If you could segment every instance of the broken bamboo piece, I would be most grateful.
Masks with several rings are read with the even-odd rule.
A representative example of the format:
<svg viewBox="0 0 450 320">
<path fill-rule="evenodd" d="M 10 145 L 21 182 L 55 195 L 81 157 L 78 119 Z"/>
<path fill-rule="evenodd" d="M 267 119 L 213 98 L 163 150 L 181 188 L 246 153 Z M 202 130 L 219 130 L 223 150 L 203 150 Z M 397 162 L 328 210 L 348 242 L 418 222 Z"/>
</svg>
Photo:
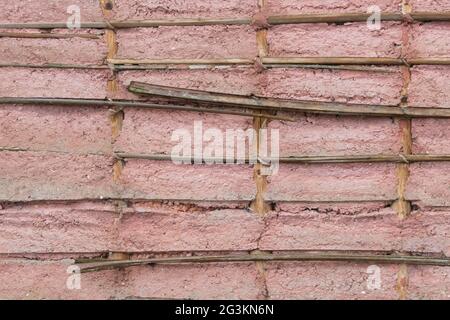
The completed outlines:
<svg viewBox="0 0 450 320">
<path fill-rule="evenodd" d="M 331 156 L 317 156 L 281 157 L 276 159 L 266 158 L 258 159 L 254 158 L 234 159 L 232 163 L 253 164 L 259 162 L 268 164 L 273 161 L 277 161 L 281 163 L 297 163 L 312 164 L 317 163 L 321 164 L 330 163 L 371 163 L 375 162 L 394 163 L 434 162 L 442 161 L 443 162 L 450 161 L 450 155 L 439 155 L 417 154 L 415 155 L 353 155 Z M 118 152 L 114 155 L 120 159 L 139 159 L 157 161 L 177 161 L 187 163 L 230 163 L 230 160 L 225 158 L 206 158 L 198 159 L 194 157 L 175 157 L 170 155 L 158 154 L 148 154 L 126 153 Z"/>
<path fill-rule="evenodd" d="M 81 273 L 94 272 L 111 269 L 160 264 L 175 264 L 198 263 L 225 263 L 248 262 L 256 262 L 260 261 L 271 262 L 303 261 L 316 262 L 326 261 L 331 262 L 375 263 L 386 264 L 430 265 L 431 266 L 450 266 L 450 258 L 446 257 L 432 257 L 404 255 L 386 255 L 364 254 L 333 252 L 316 252 L 314 253 L 307 252 L 303 253 L 281 254 L 248 254 L 205 256 L 178 257 L 120 261 L 109 261 L 98 263 L 83 265 L 85 264 L 77 264 L 80 268 Z"/>
<path fill-rule="evenodd" d="M 47 105 L 70 106 L 89 106 L 134 107 L 154 109 L 200 112 L 221 114 L 225 114 L 249 117 L 255 117 L 254 113 L 242 111 L 236 111 L 228 109 L 213 107 L 195 107 L 182 105 L 160 104 L 156 104 L 136 101 L 124 100 L 111 100 L 89 99 L 78 99 L 56 98 L 18 98 L 0 97 L 0 104 L 23 104 Z M 290 117 L 286 116 L 268 115 L 263 116 L 276 120 L 289 121 L 295 121 Z"/>
<path fill-rule="evenodd" d="M 347 115 L 389 116 L 410 117 L 425 117 L 446 118 L 450 118 L 450 109 L 444 108 L 425 108 L 413 107 L 403 108 L 396 106 L 368 105 L 359 104 L 339 103 L 310 101 L 292 100 L 230 94 L 226 94 L 156 85 L 133 81 L 128 87 L 129 91 L 141 95 L 168 99 L 174 101 L 179 101 L 212 105 L 229 106 L 278 111 L 284 110 L 285 111 L 304 112 L 322 114 Z"/>
</svg>

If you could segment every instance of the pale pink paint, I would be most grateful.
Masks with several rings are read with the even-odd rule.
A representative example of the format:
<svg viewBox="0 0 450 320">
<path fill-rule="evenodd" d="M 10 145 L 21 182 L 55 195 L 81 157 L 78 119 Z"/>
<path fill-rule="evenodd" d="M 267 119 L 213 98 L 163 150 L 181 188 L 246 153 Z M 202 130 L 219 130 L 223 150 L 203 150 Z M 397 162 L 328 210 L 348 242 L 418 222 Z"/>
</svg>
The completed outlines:
<svg viewBox="0 0 450 320">
<path fill-rule="evenodd" d="M 207 0 L 146 0 L 142 1 L 134 0 L 115 0 L 115 7 L 114 11 L 116 19 L 124 20 L 129 19 L 160 19 L 183 18 L 209 17 L 212 18 L 233 18 L 237 17 L 246 18 L 252 16 L 257 10 L 257 1 L 253 0 L 229 0 L 225 1 Z"/>
<path fill-rule="evenodd" d="M 441 12 L 446 11 L 450 11 L 450 3 L 446 0 L 408 0 L 411 5 L 414 11 L 436 11 Z"/>
<path fill-rule="evenodd" d="M 366 12 L 369 7 L 373 5 L 378 5 L 383 12 L 399 12 L 401 7 L 401 0 L 379 0 L 375 2 L 371 0 L 329 0 L 325 1 L 321 0 L 268 0 L 268 11 L 272 14 L 282 15 L 291 14 L 307 14 L 318 13 L 325 14 L 349 12 Z"/>
<path fill-rule="evenodd" d="M 245 130 L 253 128 L 252 122 L 252 118 L 231 115 L 191 112 L 158 110 L 135 108 L 128 108 L 124 110 L 126 115 L 120 136 L 114 146 L 115 150 L 120 151 L 143 153 L 171 154 L 173 148 L 181 142 L 177 140 L 172 141 L 172 136 L 176 130 L 186 130 L 190 135 L 193 143 L 194 139 L 194 126 L 195 122 L 201 122 L 203 129 L 203 134 L 208 130 L 218 129 L 223 135 L 223 146 L 222 151 L 224 156 L 229 152 L 235 155 L 235 146 L 225 146 L 227 130 Z M 204 142 L 205 147 L 213 142 Z"/>
<path fill-rule="evenodd" d="M 283 69 L 277 68 L 266 71 L 261 86 L 265 96 L 280 98 L 321 101 L 330 101 L 372 104 L 391 105 L 397 105 L 400 101 L 400 94 L 403 82 L 400 72 L 389 73 L 369 72 L 363 72 L 340 70 Z"/>
<path fill-rule="evenodd" d="M 80 153 L 111 152 L 111 132 L 108 108 L 102 107 L 50 106 L 41 105 L 39 106 L 27 105 L 0 105 L 0 147 L 11 147 L 24 148 L 34 150 L 46 150 L 76 153 Z"/>
<path fill-rule="evenodd" d="M 88 0 L 25 0 L 21 1 L 3 1 L 0 4 L 0 23 L 13 23 L 36 22 L 66 22 L 73 13 L 68 13 L 68 7 L 72 5 L 77 5 L 80 9 L 82 22 L 102 21 L 102 13 L 98 1 Z"/>
<path fill-rule="evenodd" d="M 130 59 L 165 59 L 169 58 L 176 59 L 209 59 L 232 58 L 254 58 L 257 54 L 256 36 L 253 28 L 249 26 L 187 26 L 183 27 L 177 26 L 165 27 L 133 29 L 125 29 L 117 31 L 117 37 L 119 45 L 118 57 Z"/>
<path fill-rule="evenodd" d="M 104 156 L 40 152 L 0 152 L 0 201 L 58 200 L 79 199 L 88 199 L 104 197 L 115 197 L 112 188 L 112 158 Z"/>
<path fill-rule="evenodd" d="M 450 23 L 426 23 L 424 24 L 416 24 L 412 25 L 410 32 L 408 55 L 411 58 L 446 57 L 450 57 L 450 42 L 449 38 L 450 30 Z"/>
<path fill-rule="evenodd" d="M 310 165 L 292 164 L 285 164 L 281 163 L 278 174 L 269 177 L 269 184 L 266 196 L 266 200 L 277 201 L 354 201 L 363 200 L 367 201 L 382 200 L 392 200 L 396 199 L 396 174 L 395 165 L 389 164 L 314 164 Z"/>
<path fill-rule="evenodd" d="M 413 149 L 414 153 L 427 154 L 450 154 L 450 119 L 413 119 L 412 125 L 413 141 Z"/>
<path fill-rule="evenodd" d="M 5 97 L 41 97 L 64 98 L 91 98 L 104 99 L 106 96 L 106 85 L 109 73 L 107 70 L 88 70 L 66 69 L 41 69 L 19 68 L 2 68 L 0 74 L 0 81 L 2 85 L 0 88 L 0 96 Z"/>
<path fill-rule="evenodd" d="M 195 200 L 251 200 L 254 198 L 256 191 L 253 179 L 253 170 L 252 166 L 246 165 L 227 165 L 223 164 L 211 165 L 181 165 L 175 164 L 171 161 L 159 161 L 137 160 L 130 159 L 126 164 L 120 179 L 121 195 L 125 198 L 148 199 Z"/>
<path fill-rule="evenodd" d="M 417 66 L 412 68 L 412 77 L 409 89 L 409 105 L 419 107 L 431 107 L 450 108 L 450 66 Z"/>
<path fill-rule="evenodd" d="M 384 118 L 346 117 L 338 116 L 316 115 L 293 114 L 292 117 L 297 121 L 293 122 L 281 121 L 271 121 L 269 124 L 269 129 L 275 129 L 279 130 L 280 144 L 280 156 L 323 155 L 346 155 L 369 154 L 395 154 L 399 152 L 401 148 L 400 141 L 400 132 L 398 122 L 392 119 Z"/>
<path fill-rule="evenodd" d="M 424 266 L 408 266 L 408 298 L 416 300 L 450 300 L 450 268 L 446 267 Z"/>
<path fill-rule="evenodd" d="M 371 31 L 365 23 L 352 23 L 341 25 L 315 24 L 281 25 L 271 28 L 268 33 L 268 40 L 270 48 L 270 55 L 275 57 L 280 56 L 339 57 L 391 57 L 395 58 L 400 56 L 401 52 L 402 29 L 400 23 L 394 23 L 384 22 L 380 30 Z"/>
</svg>

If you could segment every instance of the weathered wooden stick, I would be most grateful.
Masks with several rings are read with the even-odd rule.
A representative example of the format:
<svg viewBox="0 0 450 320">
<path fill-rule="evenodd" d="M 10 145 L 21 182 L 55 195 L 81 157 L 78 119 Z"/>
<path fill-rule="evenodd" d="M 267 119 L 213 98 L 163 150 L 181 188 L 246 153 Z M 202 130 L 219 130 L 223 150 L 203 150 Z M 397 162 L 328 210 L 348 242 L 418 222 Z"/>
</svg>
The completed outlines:
<svg viewBox="0 0 450 320">
<path fill-rule="evenodd" d="M 254 262 L 260 261 L 271 262 L 298 261 L 320 262 L 322 261 L 339 262 L 368 263 L 393 264 L 426 265 L 439 266 L 450 266 L 450 258 L 444 257 L 438 258 L 422 256 L 398 255 L 384 255 L 366 254 L 344 253 L 338 252 L 295 253 L 289 254 L 251 254 L 211 256 L 200 256 L 161 258 L 138 260 L 106 262 L 85 265 L 80 263 L 79 266 L 82 273 L 93 272 L 117 268 L 125 268 L 137 266 L 160 264 L 175 264 L 198 263 L 223 263 Z"/>
<path fill-rule="evenodd" d="M 45 38 L 62 39 L 73 38 L 94 39 L 100 39 L 100 37 L 96 35 L 90 34 L 64 34 L 42 33 L 27 33 L 21 32 L 23 33 L 17 32 L 0 32 L 0 37 L 17 38 Z"/>
<path fill-rule="evenodd" d="M 239 95 L 228 94 L 186 89 L 149 84 L 138 82 L 130 82 L 129 91 L 146 96 L 161 97 L 171 100 L 178 101 L 183 101 L 209 104 L 207 105 L 239 106 L 247 108 L 261 109 L 278 111 L 282 110 L 289 111 L 325 114 L 359 115 L 382 116 L 423 117 L 429 117 L 450 118 L 450 109 L 442 108 L 402 108 L 395 106 L 367 105 L 342 103 L 318 102 L 291 100 Z"/>
<path fill-rule="evenodd" d="M 265 158 L 259 159 L 255 158 L 235 159 L 233 163 L 255 163 L 260 162 L 269 163 L 276 160 L 281 163 L 303 163 L 307 164 L 322 163 L 369 163 L 376 162 L 399 163 L 427 162 L 450 161 L 450 155 L 439 155 L 418 154 L 414 155 L 355 155 L 321 156 L 285 157 L 281 157 L 277 159 Z M 198 163 L 201 161 L 204 163 L 227 163 L 227 158 L 206 158 L 198 159 L 191 157 L 174 157 L 170 155 L 156 154 L 147 154 L 125 153 L 117 152 L 115 156 L 121 159 L 141 159 L 157 161 L 177 161 L 187 163 Z"/>
<path fill-rule="evenodd" d="M 195 65 L 236 65 L 234 64 L 242 65 L 246 65 L 254 63 L 253 59 L 239 58 L 228 58 L 226 59 L 140 59 L 108 59 L 107 62 L 114 65 L 168 65 L 172 64 Z"/>
<path fill-rule="evenodd" d="M 155 109 L 166 110 L 173 110 L 212 113 L 235 115 L 248 117 L 261 116 L 275 120 L 294 121 L 291 117 L 285 116 L 269 115 L 239 111 L 234 111 L 226 108 L 210 107 L 197 107 L 166 104 L 155 104 L 137 101 L 115 100 L 80 99 L 52 98 L 14 98 L 0 97 L 0 104 L 25 104 L 48 105 L 73 106 L 95 106 L 128 107 L 135 107 Z"/>
</svg>

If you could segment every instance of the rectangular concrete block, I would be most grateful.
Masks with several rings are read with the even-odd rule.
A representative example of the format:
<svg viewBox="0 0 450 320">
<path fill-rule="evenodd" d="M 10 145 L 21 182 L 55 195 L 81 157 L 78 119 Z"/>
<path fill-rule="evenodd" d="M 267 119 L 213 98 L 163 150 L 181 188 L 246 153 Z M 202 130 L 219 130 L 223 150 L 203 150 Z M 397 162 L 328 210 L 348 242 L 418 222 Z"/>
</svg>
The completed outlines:
<svg viewBox="0 0 450 320">
<path fill-rule="evenodd" d="M 126 212 L 118 225 L 119 234 L 117 247 L 119 251 L 134 252 L 171 252 L 194 251 L 249 251 L 257 249 L 257 241 L 262 231 L 264 224 L 255 214 L 241 209 L 213 209 L 201 211 L 192 211 L 186 212 L 178 211 L 176 205 L 172 211 L 165 208 L 145 208 L 145 212 Z"/>
<path fill-rule="evenodd" d="M 241 263 L 237 264 L 201 264 L 165 266 L 149 266 L 132 268 L 122 272 L 122 283 L 118 287 L 119 292 L 118 298 L 136 297 L 147 298 L 195 299 L 257 299 L 262 297 L 263 291 L 263 283 L 254 264 L 248 263 Z"/>
<path fill-rule="evenodd" d="M 149 28 L 131 29 L 125 29 L 117 31 L 117 38 L 119 45 L 118 57 L 130 59 L 209 59 L 232 58 L 253 58 L 257 55 L 256 34 L 253 28 L 249 26 L 172 26 L 168 27 Z"/>
<path fill-rule="evenodd" d="M 94 252 L 99 253 L 114 250 L 114 244 L 116 240 L 115 225 L 115 220 L 119 218 L 119 214 L 114 212 L 113 204 L 87 203 L 47 203 L 9 206 L 0 211 L 1 218 L 0 223 L 0 252 L 9 254 L 18 253 L 24 254 L 35 253 L 63 253 Z"/>
<path fill-rule="evenodd" d="M 375 4 L 373 1 L 367 0 L 352 1 L 350 0 L 330 0 L 326 1 L 318 0 L 307 0 L 303 1 L 293 0 L 268 0 L 268 9 L 271 14 L 285 15 L 290 14 L 307 14 L 318 13 L 322 14 L 343 13 L 348 13 L 355 12 L 359 13 L 366 12 L 369 7 Z M 401 0 L 382 0 L 375 3 L 384 12 L 399 12 L 401 8 Z"/>
<path fill-rule="evenodd" d="M 65 153 L 25 152 L 0 152 L 0 200 L 5 201 L 61 200 L 80 199 L 93 199 L 114 197 L 112 182 L 112 158 L 98 155 L 80 155 Z"/>
<path fill-rule="evenodd" d="M 268 177 L 269 183 L 265 197 L 269 201 L 369 201 L 394 200 L 397 198 L 396 191 L 397 181 L 395 164 L 316 164 L 306 165 L 281 163 L 277 174 Z"/>
<path fill-rule="evenodd" d="M 411 82 L 409 88 L 409 105 L 419 107 L 429 107 L 450 108 L 450 66 L 416 66 L 411 69 L 412 71 Z"/>
<path fill-rule="evenodd" d="M 398 299 L 399 296 L 396 289 L 398 266 L 392 265 L 386 265 L 380 266 L 380 287 L 376 289 L 372 285 L 373 281 L 370 277 L 373 273 L 370 268 L 370 264 L 338 263 L 325 262 L 323 263 L 277 263 L 271 264 L 266 267 L 266 277 L 268 294 L 270 299 L 279 299 L 284 300 L 288 299 L 315 300 L 330 299 L 337 300 L 346 299 L 350 300 L 393 299 Z"/>
<path fill-rule="evenodd" d="M 179 200 L 223 200 L 230 201 L 251 200 L 255 197 L 256 190 L 253 178 L 253 167 L 250 165 L 222 164 L 204 165 L 176 164 L 171 161 L 154 161 L 130 159 L 126 163 L 121 176 L 120 181 L 118 186 L 122 197 L 127 198 L 155 200 L 156 199 Z"/>
<path fill-rule="evenodd" d="M 429 252 L 450 254 L 450 224 L 448 220 L 448 212 L 429 212 L 425 211 L 415 212 L 406 220 L 401 220 L 392 209 L 386 208 L 375 211 L 367 209 L 360 213 L 353 214 L 341 213 L 336 210 L 341 210 L 337 204 L 338 209 L 329 208 L 325 213 L 321 211 L 326 206 L 320 204 L 312 205 L 308 208 L 301 208 L 295 213 L 291 212 L 287 213 L 280 212 L 269 217 L 266 223 L 266 228 L 260 242 L 260 249 L 270 251 L 275 250 L 359 250 L 413 252 Z"/>
<path fill-rule="evenodd" d="M 236 130 L 241 130 L 245 131 L 253 128 L 253 118 L 247 117 L 207 113 L 177 111 L 157 110 L 138 108 L 127 108 L 125 111 L 125 117 L 122 130 L 120 135 L 114 146 L 115 150 L 129 152 L 153 154 L 166 154 L 170 155 L 174 149 L 181 141 L 177 134 L 185 132 L 192 143 L 191 154 L 194 154 L 193 147 L 195 138 L 199 136 L 199 141 L 205 140 L 203 144 L 203 148 L 214 144 L 214 141 L 206 141 L 203 137 L 207 138 L 207 134 L 216 130 L 221 133 L 222 143 L 218 137 L 217 141 L 222 145 L 221 151 L 225 157 L 228 152 L 234 156 L 236 148 L 236 142 L 228 145 L 226 135 L 227 131 Z M 201 133 L 194 135 L 195 128 L 202 128 Z M 246 139 L 251 142 L 252 140 Z"/>
<path fill-rule="evenodd" d="M 277 68 L 266 71 L 264 78 L 261 84 L 264 95 L 269 97 L 304 100 L 346 102 L 355 103 L 389 105 L 397 105 L 400 101 L 400 93 L 402 88 L 403 82 L 401 75 L 398 68 L 393 68 L 392 72 L 364 72 L 340 70 L 287 69 Z"/>
<path fill-rule="evenodd" d="M 450 32 L 450 23 L 441 23 L 435 23 L 413 24 L 409 32 L 410 35 L 408 53 L 409 58 L 417 58 L 440 57 L 448 57 L 448 53 L 450 50 L 450 42 L 448 35 Z"/>
<path fill-rule="evenodd" d="M 137 81 L 160 85 L 171 86 L 182 88 L 194 89 L 233 94 L 239 94 L 250 95 L 259 93 L 258 81 L 259 77 L 252 67 L 227 67 L 223 68 L 195 69 L 168 70 L 130 71 L 120 72 L 118 78 L 120 87 L 116 98 L 129 99 L 138 99 L 139 96 L 128 92 L 127 88 L 131 81 Z"/>
<path fill-rule="evenodd" d="M 408 266 L 408 284 L 407 295 L 408 299 L 419 300 L 450 300 L 450 281 L 448 280 L 450 276 L 450 267 L 418 266 Z"/>
<path fill-rule="evenodd" d="M 295 56 L 318 57 L 386 57 L 396 58 L 401 55 L 402 32 L 401 23 L 384 22 L 380 30 L 370 30 L 365 23 L 352 23 L 340 25 L 329 24 L 313 24 L 281 25 L 271 28 L 268 33 L 268 41 L 270 49 L 270 55 L 276 57 L 290 57 Z"/>
<path fill-rule="evenodd" d="M 445 1 L 433 0 L 410 0 L 409 2 L 415 12 L 416 11 L 420 12 L 427 11 L 438 11 L 436 12 L 450 11 L 450 3 L 444 0 Z"/>
<path fill-rule="evenodd" d="M 414 153 L 425 154 L 450 154 L 450 119 L 413 119 L 412 125 L 413 141 L 413 149 Z"/>
<path fill-rule="evenodd" d="M 79 7 L 81 16 L 81 21 L 85 22 L 102 21 L 102 12 L 98 1 L 88 0 L 60 0 L 56 1 L 40 0 L 25 0 L 20 2 L 14 1 L 3 1 L 0 5 L 0 23 L 14 23 L 37 22 L 67 22 L 74 13 L 73 10 L 68 12 L 70 6 L 75 5 Z"/>
<path fill-rule="evenodd" d="M 114 298 L 117 285 L 115 284 L 116 271 L 106 271 L 83 274 L 80 279 L 80 290 L 76 289 L 76 283 L 70 278 L 74 260 L 49 261 L 15 260 L 9 259 L 7 260 L 0 260 L 0 299 L 35 300 L 59 300 L 63 299 L 86 300 L 102 300 Z M 66 286 L 69 281 L 70 287 Z"/>
<path fill-rule="evenodd" d="M 219 2 L 212 0 L 198 0 L 194 1 L 188 0 L 146 0 L 142 1 L 134 0 L 115 0 L 115 6 L 114 11 L 116 19 L 124 20 L 129 19 L 160 19 L 183 18 L 193 18 L 198 17 L 207 18 L 222 18 L 251 17 L 257 10 L 257 1 L 251 0 L 230 0 Z"/>
<path fill-rule="evenodd" d="M 434 206 L 450 206 L 450 181 L 449 176 L 450 164 L 446 162 L 432 162 L 428 163 L 419 163 L 411 164 L 410 167 L 411 175 L 407 185 L 406 198 L 412 200 L 421 202 L 425 205 Z"/>
<path fill-rule="evenodd" d="M 108 108 L 98 107 L 48 106 L 40 105 L 0 105 L 0 147 L 11 147 L 25 149 L 55 151 L 78 153 L 106 153 L 111 152 L 111 132 Z"/>
<path fill-rule="evenodd" d="M 54 63 L 59 64 L 101 65 L 107 54 L 106 43 L 102 35 L 98 35 L 98 39 L 74 38 L 59 39 L 51 38 L 47 39 L 31 38 L 0 38 L 0 50 L 2 59 L 2 63 L 9 64 L 34 64 L 38 65 Z M 64 34 L 69 32 L 57 32 Z"/>
<path fill-rule="evenodd" d="M 108 70 L 87 70 L 65 69 L 42 69 L 20 68 L 2 68 L 0 75 L 0 80 L 3 84 L 0 88 L 0 96 L 5 97 L 41 97 L 64 98 L 81 98 L 104 99 L 106 96 L 106 88 L 109 72 Z"/>
<path fill-rule="evenodd" d="M 279 130 L 279 137 L 280 155 L 285 157 L 292 156 L 317 155 L 346 155 L 369 154 L 395 154 L 399 153 L 401 148 L 400 141 L 400 133 L 398 121 L 387 118 L 376 118 L 354 117 L 319 115 L 306 115 L 297 113 L 290 115 L 297 121 L 293 122 L 280 121 L 276 120 L 269 123 L 269 130 Z"/>
</svg>

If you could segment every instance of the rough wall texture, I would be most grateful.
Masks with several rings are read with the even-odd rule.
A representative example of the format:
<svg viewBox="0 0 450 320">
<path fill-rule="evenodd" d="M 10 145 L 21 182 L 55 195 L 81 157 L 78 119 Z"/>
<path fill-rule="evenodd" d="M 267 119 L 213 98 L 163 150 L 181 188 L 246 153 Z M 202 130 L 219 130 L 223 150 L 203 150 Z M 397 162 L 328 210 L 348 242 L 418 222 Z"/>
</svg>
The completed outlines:
<svg viewBox="0 0 450 320">
<path fill-rule="evenodd" d="M 368 263 L 305 262 L 229 263 L 147 266 L 82 274 L 80 290 L 67 289 L 68 269 L 78 258 L 112 258 L 121 252 L 132 258 L 240 253 L 335 250 L 343 251 L 412 252 L 417 255 L 450 255 L 450 163 L 444 162 L 410 164 L 404 198 L 412 203 L 412 214 L 401 220 L 392 205 L 399 197 L 398 164 L 386 163 L 326 164 L 280 164 L 279 172 L 261 184 L 253 164 L 177 165 L 169 161 L 133 159 L 118 163 L 115 152 L 170 155 L 176 142 L 171 140 L 173 130 L 182 129 L 194 135 L 194 122 L 201 121 L 204 129 L 253 129 L 257 121 L 252 117 L 194 112 L 82 105 L 78 106 L 0 104 L 0 298 L 35 299 L 187 298 L 196 299 L 450 299 L 450 267 L 382 265 L 380 289 L 368 288 Z M 127 84 L 134 81 L 229 93 L 304 100 L 421 107 L 450 108 L 450 66 L 412 66 L 410 83 L 403 67 L 369 67 L 357 70 L 291 67 L 262 69 L 256 65 L 213 66 L 183 65 L 156 66 L 147 70 L 110 70 L 106 58 L 139 59 L 192 59 L 255 58 L 263 53 L 269 57 L 315 56 L 414 58 L 449 57 L 449 22 L 406 23 L 386 21 L 378 31 L 369 31 L 364 23 L 279 25 L 267 28 L 267 52 L 261 51 L 260 32 L 250 25 L 168 26 L 155 28 L 52 30 L 26 29 L 0 30 L 1 33 L 42 34 L 35 38 L 14 35 L 0 36 L 0 97 L 36 97 L 90 99 L 144 99 L 127 91 Z M 252 18 L 261 9 L 269 15 L 365 12 L 374 1 L 258 0 L 184 0 L 144 1 L 116 0 L 110 11 L 94 1 L 0 0 L 0 23 L 61 22 L 68 20 L 67 6 L 76 4 L 80 6 L 82 23 L 110 20 L 197 18 Z M 280 113 L 296 121 L 268 121 L 267 128 L 280 130 L 280 153 L 282 157 L 380 154 L 397 155 L 405 151 L 401 119 Z M 419 154 L 450 154 L 449 119 L 415 119 L 411 120 L 412 152 Z M 410 1 L 413 11 L 449 11 L 450 7 L 446 1 Z M 384 12 L 402 12 L 402 1 L 376 1 Z M 251 203 L 261 195 L 268 205 L 268 213 L 258 215 Z M 224 154 L 237 152 L 234 145 L 222 145 Z M 117 52 L 111 42 L 111 33 L 119 46 Z M 47 64 L 78 65 L 63 68 Z"/>
</svg>

